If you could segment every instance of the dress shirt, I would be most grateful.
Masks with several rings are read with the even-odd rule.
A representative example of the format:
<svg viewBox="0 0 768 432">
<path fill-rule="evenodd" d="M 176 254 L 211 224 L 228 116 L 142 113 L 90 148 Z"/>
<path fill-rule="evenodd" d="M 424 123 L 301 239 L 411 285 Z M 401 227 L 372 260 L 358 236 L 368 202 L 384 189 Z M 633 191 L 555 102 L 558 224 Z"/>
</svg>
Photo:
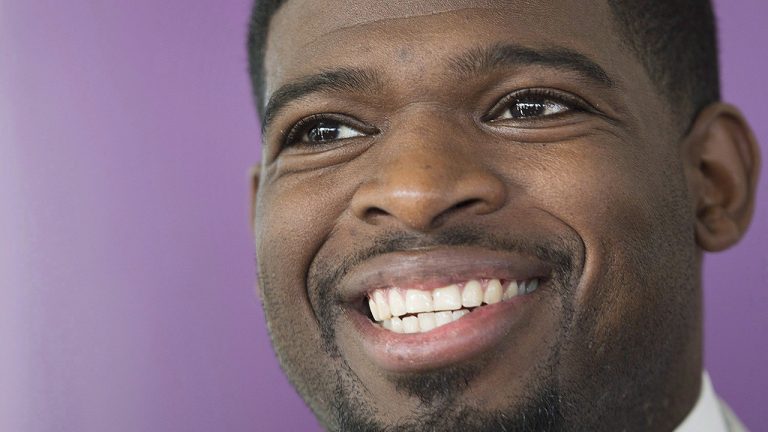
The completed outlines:
<svg viewBox="0 0 768 432">
<path fill-rule="evenodd" d="M 729 432 L 725 417 L 718 399 L 715 392 L 708 374 L 704 371 L 702 380 L 700 393 L 697 402 L 690 413 L 674 432 Z"/>
</svg>

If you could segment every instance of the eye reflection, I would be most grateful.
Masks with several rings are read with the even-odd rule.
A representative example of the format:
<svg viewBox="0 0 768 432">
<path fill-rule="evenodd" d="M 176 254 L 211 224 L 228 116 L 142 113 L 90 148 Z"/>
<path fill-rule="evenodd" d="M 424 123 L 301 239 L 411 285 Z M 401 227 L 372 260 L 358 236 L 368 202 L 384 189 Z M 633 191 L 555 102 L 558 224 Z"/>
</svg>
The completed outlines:
<svg viewBox="0 0 768 432">
<path fill-rule="evenodd" d="M 327 120 L 319 121 L 309 126 L 301 138 L 301 142 L 310 143 L 325 143 L 331 141 L 352 138 L 362 136 L 363 133 L 351 127 L 345 125 L 337 121 Z"/>
<path fill-rule="evenodd" d="M 551 116 L 565 112 L 572 109 L 565 105 L 552 100 L 546 99 L 524 98 L 526 99 L 516 99 L 496 119 L 524 119 Z"/>
</svg>

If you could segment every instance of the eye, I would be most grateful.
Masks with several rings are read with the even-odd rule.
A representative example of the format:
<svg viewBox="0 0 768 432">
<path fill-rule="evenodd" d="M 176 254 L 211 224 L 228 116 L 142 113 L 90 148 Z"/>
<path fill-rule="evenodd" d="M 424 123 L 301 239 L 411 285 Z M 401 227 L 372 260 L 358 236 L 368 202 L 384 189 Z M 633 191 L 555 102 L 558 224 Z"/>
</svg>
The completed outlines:
<svg viewBox="0 0 768 432">
<path fill-rule="evenodd" d="M 573 111 L 586 111 L 585 102 L 580 101 L 577 97 L 546 89 L 528 89 L 511 93 L 500 100 L 492 110 L 489 116 L 489 121 L 508 120 L 537 120 L 560 115 Z"/>
<path fill-rule="evenodd" d="M 324 115 L 314 115 L 300 121 L 292 127 L 286 136 L 285 143 L 286 146 L 305 145 L 309 146 L 325 144 L 336 141 L 364 136 L 374 131 L 360 130 L 362 129 L 370 129 L 363 126 L 351 125 L 349 123 L 356 123 L 351 120 L 344 120 L 338 119 Z"/>
</svg>

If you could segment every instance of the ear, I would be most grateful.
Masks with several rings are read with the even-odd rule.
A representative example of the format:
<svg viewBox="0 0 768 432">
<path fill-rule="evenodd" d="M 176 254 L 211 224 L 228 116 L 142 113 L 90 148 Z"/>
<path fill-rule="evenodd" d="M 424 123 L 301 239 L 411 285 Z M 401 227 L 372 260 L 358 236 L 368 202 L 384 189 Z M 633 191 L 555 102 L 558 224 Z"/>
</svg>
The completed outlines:
<svg viewBox="0 0 768 432">
<path fill-rule="evenodd" d="M 695 233 L 697 242 L 702 249 L 709 251 L 720 251 L 728 248 L 740 240 L 749 225 L 755 204 L 755 193 L 760 162 L 759 150 L 755 137 L 746 121 L 737 108 L 727 104 L 716 103 L 707 107 L 698 115 L 688 136 L 685 152 L 689 184 L 694 202 L 696 217 Z"/>
</svg>

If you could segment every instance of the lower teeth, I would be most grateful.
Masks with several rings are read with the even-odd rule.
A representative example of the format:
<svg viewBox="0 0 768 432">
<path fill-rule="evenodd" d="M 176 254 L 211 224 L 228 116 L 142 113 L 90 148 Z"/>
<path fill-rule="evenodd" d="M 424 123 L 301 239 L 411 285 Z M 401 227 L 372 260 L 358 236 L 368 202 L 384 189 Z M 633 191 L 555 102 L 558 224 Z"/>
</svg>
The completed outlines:
<svg viewBox="0 0 768 432">
<path fill-rule="evenodd" d="M 438 327 L 448 324 L 457 320 L 470 313 L 470 309 L 461 309 L 454 311 L 431 312 L 421 313 L 415 315 L 405 315 L 401 317 L 393 317 L 382 321 L 381 326 L 386 329 L 398 333 L 415 333 L 426 332 Z"/>
</svg>

